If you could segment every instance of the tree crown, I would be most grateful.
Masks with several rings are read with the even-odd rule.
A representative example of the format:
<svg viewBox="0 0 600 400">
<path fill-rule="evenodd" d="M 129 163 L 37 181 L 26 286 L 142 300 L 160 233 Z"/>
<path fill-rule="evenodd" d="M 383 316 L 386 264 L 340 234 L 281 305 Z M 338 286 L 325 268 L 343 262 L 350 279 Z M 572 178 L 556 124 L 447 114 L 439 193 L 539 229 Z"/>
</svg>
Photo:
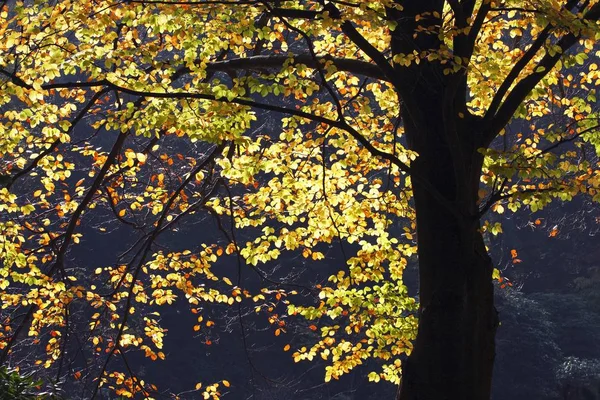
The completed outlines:
<svg viewBox="0 0 600 400">
<path fill-rule="evenodd" d="M 193 331 L 202 331 L 205 345 L 211 345 L 210 329 L 216 324 L 202 313 L 207 303 L 248 304 L 267 314 L 275 335 L 285 332 L 290 315 L 303 315 L 318 334 L 312 346 L 302 346 L 292 353 L 295 360 L 327 359 L 325 380 L 336 378 L 372 357 L 385 361 L 369 378 L 399 382 L 400 358 L 411 352 L 417 324 L 417 300 L 403 283 L 403 272 L 416 251 L 416 225 L 411 182 L 422 183 L 443 206 L 463 214 L 456 199 L 443 197 L 411 164 L 420 156 L 405 136 L 404 117 L 423 123 L 430 113 L 412 100 L 416 93 L 428 93 L 443 105 L 449 145 L 456 145 L 456 169 L 472 147 L 485 156 L 477 210 L 466 217 L 477 220 L 490 210 L 499 213 L 528 206 L 534 213 L 555 199 L 568 200 L 581 193 L 600 201 L 598 114 L 596 96 L 600 73 L 592 56 L 597 56 L 599 1 L 553 1 L 262 1 L 246 0 L 82 2 L 4 1 L 0 24 L 0 108 L 1 240 L 2 360 L 17 356 L 20 335 L 41 346 L 30 361 L 85 383 L 93 394 L 103 384 L 126 396 L 141 392 L 150 397 L 156 388 L 127 371 L 126 353 L 139 350 L 152 360 L 161 359 L 164 335 L 155 306 L 187 303 L 198 319 Z M 275 261 L 297 253 L 312 263 L 338 254 L 339 272 L 315 288 L 295 287 L 292 282 L 273 280 L 266 272 Z M 77 247 L 92 249 L 106 234 L 123 240 L 92 266 L 79 264 Z M 92 353 L 88 367 L 67 365 L 73 327 L 87 331 L 80 346 Z M 245 287 L 239 273 L 227 274 L 219 266 L 231 262 L 254 269 L 265 285 L 257 291 Z M 184 238 L 201 222 L 219 233 L 194 242 Z M 315 305 L 296 304 L 289 298 L 298 291 L 318 296 Z M 200 389 L 213 398 L 230 382 L 222 381 Z M 498 224 L 485 221 L 481 229 L 493 236 L 501 231 Z"/>
</svg>

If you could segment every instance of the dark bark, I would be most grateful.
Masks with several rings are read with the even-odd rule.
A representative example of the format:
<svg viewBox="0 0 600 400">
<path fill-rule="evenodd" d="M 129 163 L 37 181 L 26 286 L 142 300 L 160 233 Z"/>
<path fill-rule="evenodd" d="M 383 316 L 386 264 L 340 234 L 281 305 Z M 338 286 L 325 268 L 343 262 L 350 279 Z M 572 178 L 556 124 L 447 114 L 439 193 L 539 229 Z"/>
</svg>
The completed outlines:
<svg viewBox="0 0 600 400">
<path fill-rule="evenodd" d="M 420 285 L 420 322 L 413 352 L 403 364 L 402 384 L 398 396 L 398 400 L 489 400 L 495 349 L 495 333 L 498 321 L 493 301 L 492 266 L 479 229 L 478 190 L 483 158 L 477 150 L 484 142 L 483 126 L 480 120 L 470 116 L 465 107 L 466 95 L 465 75 L 462 71 L 445 74 L 440 63 L 422 60 L 409 66 L 396 66 L 394 81 L 403 104 L 402 115 L 408 146 L 420 155 L 411 165 L 412 172 L 423 179 L 413 180 L 417 224 Z M 441 23 L 443 0 L 425 0 L 418 2 L 402 2 L 403 9 L 388 9 L 388 16 L 399 22 L 391 43 L 393 55 L 425 51 L 437 52 L 441 45 L 439 36 L 433 33 Z M 472 39 L 466 36 L 457 42 L 458 50 L 470 55 Z M 436 192 L 435 197 L 431 189 L 420 183 L 425 180 Z M 464 12 L 472 12 L 470 5 Z"/>
<path fill-rule="evenodd" d="M 460 220 L 438 205 L 427 192 L 414 185 L 418 225 L 421 311 L 419 329 L 413 353 L 404 365 L 403 380 L 399 400 L 433 399 L 438 400 L 446 399 L 479 400 L 489 399 L 494 357 L 494 340 L 497 323 L 497 315 L 493 306 L 492 266 L 476 224 L 466 219 Z M 440 179 L 452 179 L 444 171 L 443 162 L 439 167 Z"/>
<path fill-rule="evenodd" d="M 423 59 L 408 66 L 396 66 L 392 81 L 403 104 L 402 115 L 408 146 L 420 155 L 411 166 L 412 173 L 421 179 L 413 179 L 413 189 L 416 209 L 420 279 L 420 323 L 413 351 L 404 364 L 398 400 L 489 400 L 495 349 L 495 332 L 498 325 L 498 317 L 494 306 L 492 276 L 493 267 L 481 236 L 477 195 L 483 158 L 477 149 L 488 147 L 497 134 L 508 124 L 514 113 L 530 92 L 580 38 L 577 32 L 566 33 L 556 41 L 561 51 L 544 55 L 535 65 L 534 72 L 517 81 L 522 71 L 544 44 L 553 27 L 548 25 L 505 79 L 483 120 L 472 117 L 466 108 L 467 90 L 465 71 L 444 71 L 442 64 Z M 444 0 L 422 0 L 413 2 L 397 1 L 401 7 L 387 9 L 387 17 L 399 23 L 392 33 L 391 48 L 393 55 L 436 53 L 443 45 L 436 31 L 440 29 Z M 478 33 L 492 5 L 484 2 L 479 7 L 468 34 L 454 37 L 454 55 L 470 59 Z M 467 25 L 476 5 L 471 1 L 448 1 L 455 14 L 455 24 L 458 29 Z M 600 3 L 589 7 L 586 1 L 581 10 L 584 20 L 597 21 L 600 17 Z M 565 6 L 568 10 L 580 2 L 570 0 Z"/>
<path fill-rule="evenodd" d="M 454 218 L 444 218 L 443 213 L 433 212 L 419 219 L 419 243 L 421 287 L 421 311 L 419 329 L 413 352 L 403 366 L 403 377 L 399 400 L 440 400 L 444 399 L 479 400 L 489 400 L 494 356 L 494 341 L 497 324 L 497 316 L 493 303 L 493 288 L 491 280 L 492 267 L 479 234 L 469 232 L 459 227 Z M 426 209 L 420 201 L 421 210 Z"/>
<path fill-rule="evenodd" d="M 417 126 L 405 115 L 405 129 L 413 148 L 420 155 L 411 167 L 427 179 L 447 199 L 456 207 L 455 213 L 441 206 L 428 190 L 415 182 L 413 186 L 417 218 L 418 247 L 420 276 L 420 323 L 414 350 L 404 365 L 400 400 L 440 400 L 444 399 L 477 400 L 489 400 L 494 356 L 494 338 L 498 321 L 493 302 L 492 265 L 479 230 L 476 199 L 482 159 L 473 147 L 460 142 L 458 151 L 449 142 L 441 106 L 430 99 L 422 103 L 430 117 Z M 460 137 L 473 137 L 475 132 L 462 132 Z M 452 156 L 458 152 L 463 157 L 458 161 Z"/>
<path fill-rule="evenodd" d="M 478 153 L 479 121 L 471 117 L 459 118 L 454 96 L 447 96 L 447 90 L 455 90 L 440 79 L 423 77 L 412 80 L 411 101 L 404 106 L 403 115 L 405 132 L 409 146 L 420 155 L 411 166 L 412 170 L 427 181 L 452 207 L 440 204 L 439 198 L 417 181 L 413 182 L 417 224 L 420 283 L 419 300 L 421 305 L 419 329 L 413 352 L 404 364 L 399 400 L 489 400 L 495 349 L 495 333 L 498 321 L 493 301 L 492 266 L 480 232 L 477 195 L 483 157 Z M 399 71 L 400 76 L 412 73 L 408 70 Z M 435 65 L 430 67 L 435 75 Z"/>
</svg>

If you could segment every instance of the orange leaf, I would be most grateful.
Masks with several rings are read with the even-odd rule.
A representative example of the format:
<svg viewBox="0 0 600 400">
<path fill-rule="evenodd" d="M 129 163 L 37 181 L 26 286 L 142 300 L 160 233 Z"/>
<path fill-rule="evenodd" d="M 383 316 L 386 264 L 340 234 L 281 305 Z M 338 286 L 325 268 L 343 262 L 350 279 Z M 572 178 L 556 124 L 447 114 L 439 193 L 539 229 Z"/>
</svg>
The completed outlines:
<svg viewBox="0 0 600 400">
<path fill-rule="evenodd" d="M 317 329 L 318 328 L 314 325 L 310 325 L 309 328 L 310 329 L 313 331 L 316 331 Z"/>
<path fill-rule="evenodd" d="M 517 250 L 515 249 L 513 249 L 510 251 L 511 255 L 511 256 L 513 259 L 517 257 L 518 255 Z"/>
<path fill-rule="evenodd" d="M 289 344 L 286 344 L 283 349 L 285 351 L 289 351 L 291 347 Z"/>
</svg>

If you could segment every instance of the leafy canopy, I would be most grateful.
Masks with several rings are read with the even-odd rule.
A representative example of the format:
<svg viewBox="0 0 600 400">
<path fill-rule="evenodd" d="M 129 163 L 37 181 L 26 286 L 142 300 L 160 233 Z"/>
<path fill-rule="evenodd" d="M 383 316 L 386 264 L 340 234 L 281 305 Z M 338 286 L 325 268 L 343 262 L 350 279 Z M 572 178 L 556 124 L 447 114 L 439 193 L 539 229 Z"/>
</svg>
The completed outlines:
<svg viewBox="0 0 600 400">
<path fill-rule="evenodd" d="M 312 345 L 293 350 L 294 360 L 326 359 L 325 380 L 335 379 L 369 359 L 384 360 L 369 379 L 399 382 L 401 357 L 409 354 L 416 330 L 417 301 L 403 284 L 403 272 L 416 249 L 410 165 L 419 155 L 409 150 L 404 136 L 397 89 L 390 81 L 390 70 L 428 63 L 442 63 L 444 75 L 466 74 L 469 93 L 462 118 L 478 118 L 503 112 L 503 104 L 520 82 L 538 75 L 541 79 L 512 117 L 512 122 L 487 149 L 480 191 L 480 211 L 539 210 L 555 199 L 568 200 L 581 193 L 600 201 L 598 113 L 596 95 L 600 74 L 597 63 L 597 1 L 586 1 L 581 10 L 566 1 L 476 1 L 472 15 L 457 15 L 456 1 L 448 1 L 442 15 L 417 15 L 415 19 L 439 18 L 439 25 L 420 27 L 444 39 L 440 49 L 401 54 L 390 53 L 390 34 L 398 25 L 388 17 L 390 9 L 402 10 L 404 2 L 382 1 L 111 1 L 5 1 L 0 14 L 0 175 L 0 238 L 1 360 L 41 366 L 94 394 L 103 385 L 128 398 L 139 392 L 150 398 L 159 389 L 127 370 L 126 355 L 138 350 L 151 360 L 164 359 L 163 343 L 168 337 L 159 317 L 160 305 L 187 305 L 198 321 L 191 333 L 209 346 L 216 323 L 203 315 L 210 303 L 250 305 L 267 314 L 275 335 L 285 333 L 289 317 L 298 314 L 311 321 L 309 328 L 318 332 Z M 319 296 L 311 307 L 292 302 L 295 291 L 264 274 L 277 260 L 299 254 L 313 264 L 326 259 L 333 246 L 346 258 L 333 260 L 341 271 L 313 290 Z M 237 274 L 223 274 L 221 266 L 231 264 L 253 269 L 263 278 L 264 288 L 255 292 L 245 287 Z M 467 59 L 454 54 L 455 38 L 471 34 L 477 34 L 472 54 Z M 217 398 L 229 385 L 228 380 L 194 388 L 206 398 Z M 189 233 L 204 221 L 216 234 L 190 242 Z M 102 252 L 101 262 L 81 264 L 79 248 Z M 73 360 L 75 338 L 88 357 L 85 364 Z M 498 223 L 484 222 L 482 229 L 494 235 L 502 231 Z M 113 237 L 115 249 L 94 250 L 96 245 Z M 546 69 L 548 59 L 558 55 L 561 60 Z M 35 344 L 36 351 L 23 351 L 23 343 Z M 128 248 L 116 245 L 125 238 Z M 566 37 L 575 44 L 564 47 Z"/>
</svg>

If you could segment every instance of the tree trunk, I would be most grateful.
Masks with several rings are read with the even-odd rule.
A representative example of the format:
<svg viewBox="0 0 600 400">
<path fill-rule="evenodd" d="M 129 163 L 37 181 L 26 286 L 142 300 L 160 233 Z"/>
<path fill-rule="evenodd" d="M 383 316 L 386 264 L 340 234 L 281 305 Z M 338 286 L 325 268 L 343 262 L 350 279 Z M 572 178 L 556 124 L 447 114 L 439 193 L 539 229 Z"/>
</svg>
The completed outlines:
<svg viewBox="0 0 600 400">
<path fill-rule="evenodd" d="M 403 365 L 403 376 L 398 400 L 489 400 L 495 349 L 495 332 L 498 324 L 497 313 L 494 306 L 492 276 L 493 266 L 485 248 L 479 225 L 477 198 L 482 161 L 473 139 L 476 135 L 471 124 L 458 122 L 459 130 L 453 138 L 441 95 L 422 92 L 411 99 L 422 105 L 421 112 L 427 118 L 419 118 L 411 109 L 403 112 L 405 131 L 410 147 L 420 154 L 411 167 L 415 172 L 413 187 L 417 218 L 418 249 L 420 277 L 420 319 L 418 333 L 412 353 Z M 432 194 L 432 188 L 422 185 L 426 180 L 438 194 Z"/>
<path fill-rule="evenodd" d="M 411 164 L 413 189 L 416 210 L 420 284 L 420 318 L 418 332 L 413 351 L 404 364 L 398 400 L 489 400 L 495 349 L 495 333 L 498 321 L 493 299 L 492 266 L 479 229 L 478 193 L 483 157 L 477 149 L 486 145 L 480 119 L 471 115 L 465 106 L 468 96 L 465 70 L 449 71 L 446 63 L 421 57 L 420 61 L 394 64 L 394 84 L 402 105 L 401 113 L 408 147 L 418 153 L 417 159 Z M 387 8 L 387 17 L 399 23 L 392 33 L 391 48 L 393 56 L 406 57 L 411 54 L 441 54 L 446 45 L 437 32 L 443 24 L 444 0 L 397 1 L 399 7 Z M 464 56 L 469 57 L 469 39 L 457 36 L 455 43 Z"/>
<path fill-rule="evenodd" d="M 493 288 L 491 280 L 492 267 L 479 233 L 466 231 L 450 218 L 443 218 L 444 210 L 420 206 L 423 216 L 419 219 L 419 260 L 421 285 L 420 296 L 421 308 L 418 334 L 413 352 L 404 365 L 400 400 L 488 400 L 490 396 L 497 316 L 493 303 Z"/>
</svg>

